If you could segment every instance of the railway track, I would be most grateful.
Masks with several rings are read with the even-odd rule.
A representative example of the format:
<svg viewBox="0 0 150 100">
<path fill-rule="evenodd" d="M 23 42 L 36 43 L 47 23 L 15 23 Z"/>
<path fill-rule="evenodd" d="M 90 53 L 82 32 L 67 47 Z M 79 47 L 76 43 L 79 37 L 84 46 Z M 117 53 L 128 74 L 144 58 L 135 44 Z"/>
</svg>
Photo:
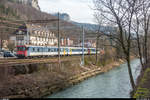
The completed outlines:
<svg viewBox="0 0 150 100">
<path fill-rule="evenodd" d="M 50 63 L 58 63 L 58 57 L 51 57 L 47 58 L 40 58 L 26 59 L 6 59 L 0 60 L 0 66 L 9 66 L 22 65 L 35 64 Z M 61 62 L 68 61 L 77 60 L 75 59 L 79 59 L 82 57 L 78 56 L 72 56 L 66 57 L 68 56 L 64 57 L 61 57 Z"/>
</svg>

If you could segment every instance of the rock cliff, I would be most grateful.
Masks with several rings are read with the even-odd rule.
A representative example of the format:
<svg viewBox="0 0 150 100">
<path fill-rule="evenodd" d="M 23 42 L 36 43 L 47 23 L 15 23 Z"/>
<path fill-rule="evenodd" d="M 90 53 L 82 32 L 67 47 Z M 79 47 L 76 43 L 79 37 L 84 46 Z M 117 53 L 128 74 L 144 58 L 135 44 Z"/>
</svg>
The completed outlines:
<svg viewBox="0 0 150 100">
<path fill-rule="evenodd" d="M 38 4 L 38 0 L 13 0 L 13 1 L 14 2 L 23 4 L 32 6 L 33 7 L 37 9 L 38 10 L 40 10 L 40 8 Z M 11 1 L 12 1 L 12 0 L 9 0 Z"/>
</svg>

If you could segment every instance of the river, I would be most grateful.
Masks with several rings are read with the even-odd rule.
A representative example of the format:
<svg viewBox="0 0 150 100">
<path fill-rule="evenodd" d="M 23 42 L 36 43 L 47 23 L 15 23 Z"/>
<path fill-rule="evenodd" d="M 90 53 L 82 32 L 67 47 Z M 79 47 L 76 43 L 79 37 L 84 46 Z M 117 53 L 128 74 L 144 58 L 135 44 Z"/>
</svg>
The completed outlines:
<svg viewBox="0 0 150 100">
<path fill-rule="evenodd" d="M 130 84 L 128 72 L 127 64 L 123 64 L 106 73 L 98 75 L 82 82 L 78 84 L 64 90 L 57 93 L 53 94 L 47 97 L 50 98 L 130 98 L 131 85 Z M 133 76 L 135 81 L 140 73 L 140 71 L 141 67 L 139 67 L 140 63 L 140 60 L 138 59 L 136 59 L 131 61 L 131 63 L 132 70 Z"/>
</svg>

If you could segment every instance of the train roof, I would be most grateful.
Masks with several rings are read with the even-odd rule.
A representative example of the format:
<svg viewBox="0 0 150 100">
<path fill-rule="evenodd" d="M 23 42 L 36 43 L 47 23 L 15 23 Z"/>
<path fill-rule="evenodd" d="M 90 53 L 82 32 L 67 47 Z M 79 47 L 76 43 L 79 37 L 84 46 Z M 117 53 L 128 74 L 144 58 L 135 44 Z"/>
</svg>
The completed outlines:
<svg viewBox="0 0 150 100">
<path fill-rule="evenodd" d="M 54 48 L 58 48 L 58 46 L 40 46 L 28 45 L 20 45 L 20 46 L 33 47 L 43 47 L 41 48 L 47 47 Z M 66 47 L 62 46 L 59 48 L 78 48 L 78 49 L 83 47 Z M 89 48 L 91 49 L 96 49 L 94 48 Z M 87 49 L 88 49 L 88 48 L 84 48 Z"/>
</svg>

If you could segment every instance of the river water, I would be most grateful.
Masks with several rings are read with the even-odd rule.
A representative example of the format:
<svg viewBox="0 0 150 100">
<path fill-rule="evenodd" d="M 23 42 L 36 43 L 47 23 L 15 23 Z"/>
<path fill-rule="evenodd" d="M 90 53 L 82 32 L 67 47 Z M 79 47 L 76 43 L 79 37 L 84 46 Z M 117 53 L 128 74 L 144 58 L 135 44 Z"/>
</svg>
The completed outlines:
<svg viewBox="0 0 150 100">
<path fill-rule="evenodd" d="M 76 85 L 59 92 L 51 95 L 52 96 L 48 96 L 48 98 L 130 98 L 131 85 L 130 84 L 128 72 L 127 64 L 123 64 L 119 67 L 115 68 L 112 70 L 106 73 L 90 78 L 89 79 L 82 82 Z M 142 69 L 139 67 L 140 63 L 140 60 L 138 59 L 136 59 L 131 62 L 132 71 L 134 79 L 135 81 L 140 73 L 140 69 Z"/>
</svg>

